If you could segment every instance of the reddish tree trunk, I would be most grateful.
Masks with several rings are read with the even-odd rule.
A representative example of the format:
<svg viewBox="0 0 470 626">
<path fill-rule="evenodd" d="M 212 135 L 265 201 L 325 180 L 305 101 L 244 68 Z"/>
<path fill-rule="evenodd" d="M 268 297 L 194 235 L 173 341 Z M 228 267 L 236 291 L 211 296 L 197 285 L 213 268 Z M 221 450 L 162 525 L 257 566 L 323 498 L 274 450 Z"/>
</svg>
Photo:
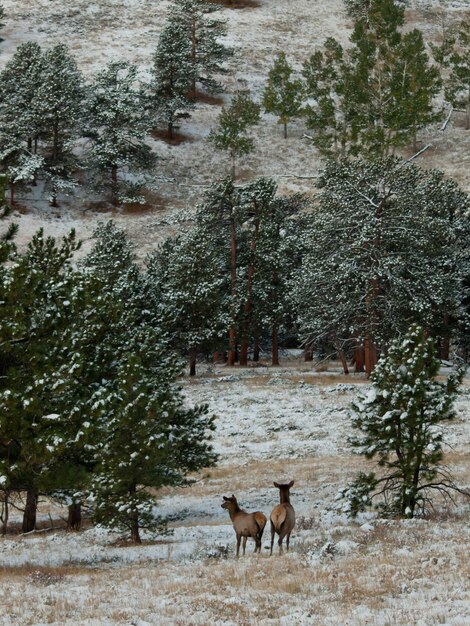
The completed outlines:
<svg viewBox="0 0 470 626">
<path fill-rule="evenodd" d="M 5 491 L 4 493 L 3 502 L 3 514 L 2 531 L 2 535 L 6 535 L 7 531 L 9 516 L 9 495 L 10 497 L 9 491 Z"/>
<path fill-rule="evenodd" d="M 15 203 L 15 196 L 14 191 L 15 193 L 15 188 L 14 183 L 10 183 L 10 206 L 13 207 Z"/>
<path fill-rule="evenodd" d="M 216 350 L 213 354 L 213 364 L 217 364 L 219 360 L 219 352 L 217 351 Z"/>
<path fill-rule="evenodd" d="M 364 352 L 365 370 L 368 378 L 370 376 L 377 362 L 377 350 L 375 345 L 367 334 L 364 343 Z"/>
<path fill-rule="evenodd" d="M 35 530 L 36 526 L 36 520 L 38 499 L 38 495 L 36 491 L 32 489 L 27 491 L 26 499 L 26 503 L 23 515 L 22 530 L 23 533 L 27 533 Z"/>
<path fill-rule="evenodd" d="M 354 356 L 355 373 L 360 373 L 364 372 L 364 349 L 362 345 L 358 342 L 357 341 L 355 349 Z"/>
</svg>

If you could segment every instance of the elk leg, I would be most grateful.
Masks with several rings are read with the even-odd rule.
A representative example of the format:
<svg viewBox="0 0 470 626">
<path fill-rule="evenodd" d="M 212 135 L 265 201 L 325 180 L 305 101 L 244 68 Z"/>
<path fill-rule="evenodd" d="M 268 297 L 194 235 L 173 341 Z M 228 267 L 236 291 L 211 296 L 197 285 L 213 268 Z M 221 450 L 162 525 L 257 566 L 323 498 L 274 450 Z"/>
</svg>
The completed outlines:
<svg viewBox="0 0 470 626">
<path fill-rule="evenodd" d="M 289 532 L 286 536 L 286 548 L 287 552 L 289 552 L 289 548 L 290 536 L 291 533 Z"/>
<path fill-rule="evenodd" d="M 245 556 L 245 552 L 247 541 L 247 536 L 244 536 L 243 539 L 243 556 Z"/>
<path fill-rule="evenodd" d="M 237 548 L 236 555 L 237 559 L 239 557 L 239 553 L 241 540 L 241 535 L 237 534 Z"/>
<path fill-rule="evenodd" d="M 270 551 L 270 555 L 271 557 L 273 552 L 273 548 L 275 533 L 275 527 L 272 521 L 271 522 L 271 538 Z"/>
<path fill-rule="evenodd" d="M 282 555 L 283 553 L 283 548 L 282 544 L 284 536 L 284 535 L 281 534 L 279 537 L 278 543 L 279 549 L 279 554 Z"/>
</svg>

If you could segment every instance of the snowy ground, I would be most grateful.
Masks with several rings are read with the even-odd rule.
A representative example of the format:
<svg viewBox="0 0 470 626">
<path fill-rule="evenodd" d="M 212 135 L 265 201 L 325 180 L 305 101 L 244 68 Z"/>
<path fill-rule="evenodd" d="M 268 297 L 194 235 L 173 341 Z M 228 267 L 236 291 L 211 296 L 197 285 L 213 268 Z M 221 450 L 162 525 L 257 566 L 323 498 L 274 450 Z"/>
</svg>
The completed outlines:
<svg viewBox="0 0 470 626">
<path fill-rule="evenodd" d="M 91 528 L 80 533 L 48 532 L 26 537 L 11 535 L 0 542 L 0 623 L 7 625 L 71 624 L 208 625 L 351 625 L 444 624 L 459 626 L 470 623 L 469 505 L 462 503 L 451 511 L 439 506 L 431 519 L 408 521 L 384 520 L 367 513 L 354 522 L 342 514 L 334 497 L 363 464 L 362 459 L 352 456 L 345 440 L 350 432 L 348 407 L 356 392 L 368 384 L 361 376 L 346 378 L 334 370 L 318 374 L 307 364 L 293 360 L 278 368 L 228 369 L 220 367 L 182 385 L 190 402 L 206 402 L 218 417 L 214 445 L 221 458 L 218 466 L 197 476 L 191 488 L 164 491 L 159 495 L 158 512 L 170 516 L 173 535 L 147 541 L 139 548 L 118 543 L 117 537 Z M 299 519 L 289 556 L 268 558 L 269 535 L 265 535 L 261 557 L 252 555 L 253 545 L 244 559 L 234 560 L 235 537 L 226 512 L 220 508 L 222 496 L 235 493 L 246 510 L 263 510 L 267 516 L 279 496 L 271 481 L 296 480 L 291 497 Z M 470 486 L 468 451 L 470 447 L 470 379 L 458 401 L 458 418 L 449 428 L 446 438 L 450 445 L 447 460 L 461 484 Z M 43 504 L 42 519 L 57 518 L 58 510 Z"/>
<path fill-rule="evenodd" d="M 21 225 L 17 241 L 21 245 L 27 241 L 33 231 L 43 225 L 50 234 L 59 235 L 73 227 L 85 242 L 84 251 L 88 249 L 90 235 L 97 221 L 114 217 L 138 245 L 138 254 L 143 256 L 179 227 L 172 223 L 172 216 L 181 209 L 194 209 L 208 185 L 228 172 L 227 158 L 207 144 L 206 138 L 220 111 L 220 106 L 238 88 L 247 86 L 259 97 L 275 54 L 283 49 L 298 68 L 331 34 L 346 43 L 352 23 L 345 16 L 342 0 L 253 0 L 246 9 L 221 9 L 220 15 L 227 20 L 229 34 L 227 41 L 236 51 L 229 65 L 230 74 L 222 78 L 227 92 L 222 98 L 201 103 L 190 120 L 181 126 L 185 141 L 171 146 L 157 138 L 151 142 L 160 158 L 154 175 L 161 180 L 156 191 L 149 193 L 146 207 L 112 211 L 96 198 L 78 192 L 76 197 L 62 198 L 60 210 L 51 209 L 38 188 L 31 188 L 18 197 L 19 205 L 15 220 Z M 45 47 L 66 41 L 85 74 L 90 78 L 110 60 L 124 59 L 137 63 L 145 75 L 168 9 L 168 2 L 160 0 L 77 0 L 2 0 L 8 19 L 2 33 L 5 40 L 0 46 L 0 67 L 10 58 L 18 44 L 28 40 L 35 40 Z M 296 191 L 315 192 L 315 179 L 321 165 L 315 150 L 304 137 L 306 130 L 302 121 L 291 123 L 287 141 L 272 116 L 264 115 L 258 130 L 255 152 L 240 163 L 238 170 L 240 181 L 259 175 L 271 176 L 278 181 L 281 194 Z M 433 144 L 416 162 L 425 167 L 440 167 L 459 180 L 465 189 L 470 189 L 469 149 L 470 133 L 464 130 L 462 117 L 457 112 L 444 132 L 439 130 L 440 123 L 422 133 L 419 145 Z M 419 25 L 432 40 L 438 36 L 438 25 L 423 10 L 436 3 L 429 0 L 414 0 L 408 11 L 409 26 Z M 447 2 L 450 17 L 457 19 L 470 9 L 470 0 Z"/>
</svg>

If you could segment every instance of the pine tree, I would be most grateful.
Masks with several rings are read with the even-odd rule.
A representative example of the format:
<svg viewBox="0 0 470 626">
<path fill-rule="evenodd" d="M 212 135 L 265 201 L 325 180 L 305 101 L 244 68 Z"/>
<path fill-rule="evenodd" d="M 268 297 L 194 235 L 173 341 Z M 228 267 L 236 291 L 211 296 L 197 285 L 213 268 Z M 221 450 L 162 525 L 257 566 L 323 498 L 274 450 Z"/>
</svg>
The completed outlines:
<svg viewBox="0 0 470 626">
<path fill-rule="evenodd" d="M 44 164 L 42 156 L 36 154 L 37 148 L 37 140 L 42 126 L 42 116 L 39 112 L 37 94 L 42 74 L 42 54 L 39 45 L 29 42 L 19 46 L 12 58 L 6 65 L 0 75 L 0 162 L 2 170 L 7 176 L 10 189 L 10 204 L 14 205 L 14 192 L 18 184 L 30 182 L 34 182 L 37 174 Z"/>
<path fill-rule="evenodd" d="M 454 483 L 448 469 L 442 465 L 445 436 L 444 425 L 456 417 L 453 404 L 458 387 L 463 377 L 464 369 L 459 369 L 449 375 L 445 383 L 437 382 L 440 366 L 433 340 L 426 337 L 423 329 L 416 325 L 411 327 L 404 337 L 393 342 L 387 355 L 380 360 L 371 378 L 372 388 L 353 404 L 353 428 L 359 433 L 351 441 L 356 451 L 367 458 L 376 460 L 381 473 L 359 474 L 355 481 L 344 493 L 349 501 L 347 508 L 353 515 L 380 500 L 375 506 L 384 513 L 412 518 L 419 512 L 423 513 L 431 506 L 433 494 L 437 493 L 452 500 L 452 492 L 461 491 Z"/>
<path fill-rule="evenodd" d="M 145 141 L 149 128 L 149 120 L 145 113 L 145 108 L 141 91 L 135 85 L 137 74 L 136 67 L 125 62 L 113 62 L 99 73 L 92 88 L 92 93 L 89 107 L 90 123 L 90 133 L 94 142 L 89 157 L 90 163 L 97 173 L 97 184 L 99 189 L 110 189 L 112 204 L 128 202 L 144 202 L 141 191 L 145 181 L 143 173 L 151 168 L 155 161 L 155 155 Z"/>
<path fill-rule="evenodd" d="M 226 26 L 223 20 L 208 17 L 221 8 L 216 4 L 210 3 L 203 0 L 174 0 L 170 10 L 169 22 L 172 30 L 181 29 L 190 45 L 190 61 L 192 69 L 190 75 L 191 81 L 190 98 L 196 99 L 198 82 L 209 93 L 213 94 L 222 91 L 222 85 L 216 80 L 215 76 L 226 73 L 223 63 L 232 55 L 232 51 L 221 43 L 220 39 L 226 35 Z"/>
<path fill-rule="evenodd" d="M 194 104 L 188 97 L 191 86 L 192 67 L 190 42 L 182 25 L 179 21 L 174 20 L 169 22 L 160 34 L 158 46 L 153 56 L 152 75 L 152 82 L 150 89 L 151 108 L 156 114 L 158 121 L 167 125 L 169 138 L 174 139 L 174 131 L 178 126 L 178 122 L 189 117 L 190 111 L 194 108 Z"/>
<path fill-rule="evenodd" d="M 70 54 L 66 45 L 58 44 L 44 53 L 41 67 L 42 73 L 35 100 L 37 104 L 36 110 L 42 121 L 41 126 L 41 137 L 46 144 L 45 165 L 45 172 L 52 206 L 57 206 L 57 197 L 60 192 L 68 193 L 74 189 L 77 183 L 74 179 L 74 174 L 78 164 L 73 152 L 73 147 L 80 134 L 80 128 L 83 117 L 84 88 L 82 75 L 78 68 L 75 60 Z"/>
<path fill-rule="evenodd" d="M 164 304 L 164 326 L 174 348 L 189 355 L 190 376 L 196 374 L 197 354 L 199 350 L 211 351 L 219 348 L 228 331 L 230 321 L 229 292 L 229 278 L 225 271 L 225 263 L 222 255 L 213 246 L 211 234 L 203 229 L 197 227 L 185 235 L 168 239 L 148 261 L 148 269 L 146 277 L 152 299 Z"/>
<path fill-rule="evenodd" d="M 310 218 L 310 226 L 307 232 L 308 249 L 296 278 L 294 288 L 300 325 L 304 336 L 316 341 L 329 337 L 330 345 L 342 346 L 348 353 L 361 345 L 365 351 L 367 373 L 372 372 L 379 349 L 384 349 L 394 337 L 404 332 L 412 322 L 421 323 L 435 336 L 443 336 L 450 332 L 460 316 L 460 297 L 463 279 L 468 271 L 469 222 L 465 215 L 468 199 L 453 181 L 445 180 L 443 174 L 437 171 L 423 171 L 393 158 L 371 162 L 331 162 L 326 166 L 322 180 L 323 190 L 319 206 Z M 449 315 L 449 326 L 443 333 L 442 322 Z"/>
<path fill-rule="evenodd" d="M 357 18 L 351 39 L 352 47 L 345 51 L 333 38 L 326 41 L 324 51 L 315 53 L 304 66 L 307 96 L 315 102 L 306 108 L 307 126 L 313 130 L 313 143 L 327 158 L 361 154 L 369 158 L 386 156 L 411 141 L 416 142 L 416 131 L 439 119 L 441 113 L 434 110 L 433 100 L 441 86 L 438 69 L 430 65 L 421 33 L 416 29 L 404 35 L 400 31 L 404 23 L 404 8 L 390 0 L 371 0 L 366 17 Z"/>
<path fill-rule="evenodd" d="M 447 100 L 455 107 L 464 109 L 466 113 L 466 128 L 470 129 L 470 19 L 466 19 L 461 23 L 456 36 L 456 45 L 454 50 L 450 57 L 450 66 L 451 72 L 447 82 L 445 91 Z"/>
<path fill-rule="evenodd" d="M 236 159 L 252 152 L 254 148 L 254 139 L 247 134 L 250 127 L 257 125 L 260 118 L 260 106 L 252 100 L 248 91 L 239 91 L 234 96 L 229 107 L 223 107 L 218 119 L 218 126 L 210 132 L 208 140 L 219 150 L 227 151 L 230 157 L 232 178 L 235 179 L 235 173 Z"/>
<path fill-rule="evenodd" d="M 140 529 L 158 530 L 163 522 L 153 514 L 154 497 L 147 491 L 167 485 L 184 484 L 187 473 L 212 464 L 215 458 L 208 443 L 208 433 L 213 427 L 213 419 L 207 415 L 207 406 L 187 408 L 174 381 L 180 372 L 179 365 L 169 346 L 167 336 L 158 316 L 151 308 L 145 284 L 133 260 L 129 244 L 113 223 L 98 227 L 96 234 L 98 243 L 85 263 L 100 295 L 99 311 L 88 335 L 89 340 L 95 335 L 96 339 L 89 345 L 88 367 L 96 378 L 88 404 L 100 434 L 96 451 L 92 490 L 95 501 L 95 520 L 101 524 L 129 532 L 133 541 L 140 542 Z"/>
<path fill-rule="evenodd" d="M 284 129 L 284 138 L 287 138 L 287 125 L 289 121 L 300 116 L 302 108 L 302 82 L 296 79 L 290 80 L 294 70 L 288 64 L 285 53 L 282 52 L 278 55 L 268 76 L 268 81 L 263 94 L 263 104 L 265 112 L 273 114 L 278 117 L 278 123 L 283 125 Z"/>
<path fill-rule="evenodd" d="M 71 266 L 71 258 L 78 246 L 73 232 L 58 245 L 52 238 L 45 238 L 40 230 L 32 239 L 26 252 L 15 257 L 15 263 L 2 267 L 0 288 L 3 305 L 0 313 L 1 353 L 2 375 L 0 379 L 0 476 L 7 504 L 9 493 L 23 491 L 27 494 L 23 520 L 23 533 L 35 528 L 37 500 L 40 493 L 47 493 L 50 476 L 54 474 L 56 449 L 61 442 L 56 429 L 57 409 L 57 371 L 68 358 L 68 346 L 63 335 L 78 314 L 72 297 L 74 276 Z"/>
</svg>

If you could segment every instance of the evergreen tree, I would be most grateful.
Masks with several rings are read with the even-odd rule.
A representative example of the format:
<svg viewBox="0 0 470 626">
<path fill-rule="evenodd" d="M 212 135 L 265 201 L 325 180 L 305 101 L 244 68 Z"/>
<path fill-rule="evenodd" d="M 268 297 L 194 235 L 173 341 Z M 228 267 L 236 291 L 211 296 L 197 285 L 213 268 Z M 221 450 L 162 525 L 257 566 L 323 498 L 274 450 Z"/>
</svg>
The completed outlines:
<svg viewBox="0 0 470 626">
<path fill-rule="evenodd" d="M 157 117 L 158 121 L 167 125 L 169 138 L 173 139 L 175 130 L 178 126 L 178 122 L 189 117 L 190 111 L 194 108 L 194 104 L 188 97 L 191 86 L 192 66 L 190 41 L 181 23 L 174 20 L 169 22 L 160 34 L 158 46 L 153 57 L 152 74 L 152 83 L 150 89 L 151 106 Z"/>
<path fill-rule="evenodd" d="M 367 373 L 371 372 L 375 364 L 377 349 L 385 349 L 391 339 L 402 333 L 414 322 L 420 323 L 436 336 L 448 336 L 461 316 L 460 302 L 463 278 L 468 275 L 468 260 L 469 222 L 466 216 L 468 198 L 453 181 L 446 180 L 439 171 L 423 171 L 413 166 L 405 166 L 399 159 L 391 158 L 372 162 L 331 162 L 326 166 L 322 180 L 323 189 L 319 208 L 311 214 L 308 234 L 308 249 L 296 278 L 294 288 L 301 328 L 305 336 L 318 342 L 328 337 L 331 345 L 351 351 L 358 347 L 364 347 Z M 449 322 L 442 327 L 447 315 Z"/>
<path fill-rule="evenodd" d="M 74 277 L 70 264 L 71 258 L 78 246 L 73 232 L 58 245 L 52 238 L 45 238 L 40 230 L 32 239 L 26 252 L 15 257 L 15 263 L 2 267 L 0 288 L 3 305 L 0 312 L 0 332 L 2 339 L 0 350 L 1 375 L 0 380 L 0 474 L 6 504 L 10 493 L 24 491 L 27 495 L 23 521 L 23 533 L 35 528 L 37 500 L 40 493 L 48 493 L 51 476 L 55 474 L 56 462 L 55 453 L 61 441 L 57 431 L 58 408 L 57 397 L 58 369 L 69 359 L 68 346 L 63 334 L 78 315 L 73 297 Z"/>
<path fill-rule="evenodd" d="M 235 173 L 236 159 L 252 152 L 254 148 L 254 139 L 248 135 L 249 128 L 258 124 L 260 117 L 260 106 L 252 100 L 248 91 L 239 91 L 234 96 L 229 107 L 223 107 L 218 119 L 218 126 L 210 132 L 208 140 L 219 150 L 227 151 L 230 157 L 232 178 L 235 179 Z"/>
<path fill-rule="evenodd" d="M 446 85 L 445 91 L 447 100 L 454 106 L 465 110 L 466 114 L 466 128 L 470 129 L 470 19 L 466 19 L 461 23 L 457 33 L 455 49 L 450 56 L 450 75 Z"/>
<path fill-rule="evenodd" d="M 375 506 L 385 513 L 412 518 L 419 512 L 424 512 L 432 503 L 432 495 L 437 492 L 452 499 L 452 491 L 461 491 L 453 482 L 448 469 L 442 465 L 445 424 L 456 417 L 452 404 L 465 370 L 460 369 L 451 374 L 444 383 L 436 381 L 440 367 L 433 340 L 426 337 L 423 329 L 416 325 L 411 327 L 404 337 L 392 343 L 388 355 L 380 360 L 372 376 L 372 389 L 366 394 L 361 396 L 353 405 L 353 428 L 359 432 L 352 440 L 353 448 L 368 459 L 375 459 L 381 473 L 359 474 L 355 481 L 343 494 L 350 500 L 347 508 L 353 515 L 380 500 Z"/>
<path fill-rule="evenodd" d="M 66 45 L 58 44 L 44 53 L 41 67 L 42 73 L 35 100 L 37 104 L 37 114 L 42 121 L 41 126 L 41 136 L 46 144 L 45 167 L 45 173 L 48 184 L 52 206 L 57 206 L 57 196 L 59 192 L 67 193 L 73 190 L 77 184 L 73 177 L 78 164 L 73 152 L 73 147 L 80 134 L 80 126 L 83 119 L 83 108 L 84 94 L 83 78 L 74 59 L 70 54 Z"/>
<path fill-rule="evenodd" d="M 29 42 L 19 46 L 12 58 L 6 65 L 0 75 L 0 167 L 7 177 L 10 189 L 10 205 L 14 205 L 14 196 L 15 188 L 20 184 L 30 182 L 34 183 L 38 172 L 44 164 L 43 158 L 35 153 L 37 149 L 37 139 L 41 129 L 42 117 L 39 113 L 37 94 L 42 74 L 42 56 L 40 46 L 34 43 Z"/>
<path fill-rule="evenodd" d="M 172 31 L 182 29 L 190 46 L 189 57 L 192 70 L 190 74 L 191 83 L 190 96 L 194 100 L 197 95 L 197 83 L 201 84 L 206 91 L 212 94 L 222 91 L 222 86 L 214 76 L 226 73 L 223 63 L 232 55 L 232 51 L 221 43 L 220 39 L 226 35 L 225 21 L 209 17 L 212 13 L 218 11 L 220 7 L 216 4 L 210 3 L 203 0 L 174 0 L 170 10 L 169 22 Z M 184 44 L 185 51 L 188 44 Z"/>
<path fill-rule="evenodd" d="M 437 68 L 430 66 L 421 33 L 415 30 L 403 35 L 400 30 L 404 22 L 404 8 L 390 0 L 371 0 L 366 18 L 357 19 L 351 39 L 352 47 L 346 51 L 333 39 L 327 40 L 324 51 L 315 53 L 304 67 L 307 95 L 315 102 L 306 108 L 307 124 L 313 131 L 313 142 L 323 155 L 329 157 L 361 154 L 367 157 L 385 156 L 412 140 L 416 143 L 416 131 L 439 118 L 441 112 L 434 112 L 433 99 L 440 89 L 440 80 Z"/>
<path fill-rule="evenodd" d="M 175 383 L 180 368 L 168 344 L 168 339 L 155 311 L 149 308 L 148 292 L 135 264 L 128 244 L 112 223 L 98 228 L 96 235 L 99 242 L 87 260 L 91 280 L 95 280 L 101 297 L 99 314 L 92 328 L 99 339 L 91 342 L 88 366 L 96 376 L 89 402 L 94 421 L 98 424 L 100 434 L 95 456 L 96 463 L 92 487 L 96 507 L 95 520 L 104 525 L 129 531 L 133 541 L 140 542 L 140 528 L 161 529 L 162 521 L 153 515 L 154 498 L 147 489 L 185 483 L 187 473 L 212 464 L 216 458 L 207 442 L 208 433 L 213 427 L 213 419 L 207 415 L 207 406 L 187 408 Z"/>
<path fill-rule="evenodd" d="M 285 53 L 282 52 L 278 55 L 268 76 L 268 81 L 263 94 L 263 104 L 265 112 L 273 114 L 278 117 L 278 123 L 283 125 L 284 129 L 284 137 L 287 138 L 287 125 L 290 120 L 300 116 L 302 108 L 302 84 L 300 80 L 291 80 L 293 70 L 288 64 Z"/>
<path fill-rule="evenodd" d="M 89 108 L 90 122 L 90 131 L 93 141 L 89 159 L 97 174 L 97 184 L 100 189 L 110 189 L 113 205 L 125 202 L 144 202 L 141 191 L 145 181 L 143 173 L 151 168 L 155 161 L 155 155 L 145 141 L 149 128 L 149 122 L 146 115 L 142 94 L 135 85 L 137 73 L 136 67 L 125 62 L 112 62 L 104 70 L 99 73 L 93 85 Z"/>
<path fill-rule="evenodd" d="M 225 260 L 218 250 L 214 249 L 211 234 L 203 229 L 197 227 L 185 235 L 166 240 L 157 253 L 149 259 L 146 277 L 152 299 L 164 304 L 163 316 L 165 320 L 164 325 L 175 349 L 189 354 L 190 375 L 195 375 L 198 350 L 214 350 L 219 348 L 228 331 L 230 320 L 229 309 L 229 278 L 226 273 Z"/>
</svg>

